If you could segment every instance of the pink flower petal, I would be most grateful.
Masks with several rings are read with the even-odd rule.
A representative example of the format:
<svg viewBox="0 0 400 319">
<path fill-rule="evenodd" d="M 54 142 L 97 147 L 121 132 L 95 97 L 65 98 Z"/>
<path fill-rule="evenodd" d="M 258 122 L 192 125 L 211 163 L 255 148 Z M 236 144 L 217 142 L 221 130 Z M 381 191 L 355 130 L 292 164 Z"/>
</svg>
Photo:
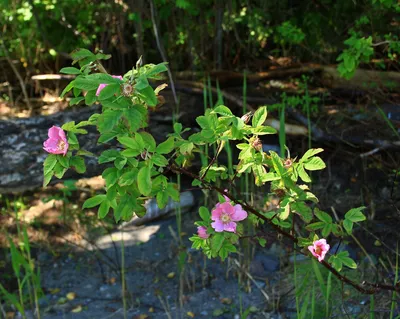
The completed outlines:
<svg viewBox="0 0 400 319">
<path fill-rule="evenodd" d="M 213 227 L 216 232 L 223 232 L 224 230 L 224 223 L 220 220 L 216 220 L 215 222 L 211 223 L 212 229 Z"/>
<path fill-rule="evenodd" d="M 231 222 L 224 224 L 224 230 L 230 232 L 236 232 L 236 226 L 237 226 L 235 222 Z"/>
<path fill-rule="evenodd" d="M 209 238 L 209 236 L 211 235 L 207 234 L 207 228 L 203 226 L 199 226 L 197 229 L 198 235 L 200 238 L 205 239 Z"/>
<path fill-rule="evenodd" d="M 48 134 L 49 138 L 43 143 L 43 149 L 47 152 L 53 154 L 63 154 L 64 156 L 67 154 L 69 146 L 65 133 L 63 129 L 55 126 L 54 126 L 49 129 Z"/>
<path fill-rule="evenodd" d="M 246 211 L 244 211 L 241 205 L 238 204 L 234 206 L 234 211 L 232 215 L 231 216 L 232 221 L 240 221 L 246 219 L 248 215 Z"/>
<path fill-rule="evenodd" d="M 62 130 L 62 129 L 56 126 L 52 126 L 48 131 L 48 137 L 50 138 L 57 139 L 59 138 L 60 130 Z"/>
</svg>

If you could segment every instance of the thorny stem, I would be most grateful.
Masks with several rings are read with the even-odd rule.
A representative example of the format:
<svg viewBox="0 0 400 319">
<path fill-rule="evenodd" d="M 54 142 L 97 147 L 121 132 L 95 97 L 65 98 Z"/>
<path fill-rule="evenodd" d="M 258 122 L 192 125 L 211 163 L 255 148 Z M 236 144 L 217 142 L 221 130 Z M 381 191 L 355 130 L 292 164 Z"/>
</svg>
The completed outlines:
<svg viewBox="0 0 400 319">
<path fill-rule="evenodd" d="M 282 229 L 278 226 L 272 223 L 272 220 L 266 217 L 244 201 L 242 201 L 234 197 L 234 196 L 223 189 L 213 185 L 206 181 L 201 177 L 183 168 L 177 166 L 172 163 L 169 168 L 172 171 L 191 177 L 191 178 L 200 180 L 204 186 L 211 190 L 217 191 L 219 193 L 226 196 L 234 202 L 241 205 L 246 211 L 255 215 L 267 223 L 272 227 L 280 234 L 289 239 L 294 243 L 298 244 L 298 238 Z M 328 263 L 325 261 L 321 261 L 321 264 L 326 268 L 342 282 L 347 284 L 351 286 L 360 292 L 366 294 L 374 294 L 380 290 L 388 290 L 393 291 L 400 292 L 400 281 L 395 285 L 390 285 L 379 283 L 372 283 L 364 281 L 360 284 L 341 274 Z M 369 286 L 371 288 L 366 288 L 365 286 Z M 303 251 L 302 254 L 306 255 Z"/>
</svg>

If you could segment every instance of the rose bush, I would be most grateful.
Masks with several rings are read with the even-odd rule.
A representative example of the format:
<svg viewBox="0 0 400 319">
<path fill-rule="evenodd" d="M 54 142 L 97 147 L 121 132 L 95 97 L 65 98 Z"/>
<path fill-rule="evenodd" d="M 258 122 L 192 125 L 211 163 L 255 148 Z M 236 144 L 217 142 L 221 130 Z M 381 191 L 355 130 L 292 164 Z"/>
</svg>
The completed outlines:
<svg viewBox="0 0 400 319">
<path fill-rule="evenodd" d="M 44 164 L 44 186 L 48 184 L 53 176 L 61 179 L 67 169 L 72 168 L 79 172 L 85 172 L 84 156 L 97 156 L 81 149 L 77 136 L 87 133 L 85 126 L 95 126 L 100 134 L 97 143 L 106 143 L 112 140 L 118 141 L 120 147 L 103 151 L 98 157 L 98 164 L 109 163 L 102 175 L 105 181 L 105 194 L 99 194 L 85 201 L 83 208 L 92 208 L 98 206 L 98 217 L 103 218 L 111 212 L 116 222 L 130 219 L 135 215 L 141 217 L 146 213 L 145 202 L 154 196 L 160 209 L 165 207 L 169 199 L 179 202 L 179 191 L 176 184 L 168 180 L 167 173 L 183 174 L 193 179 L 193 185 L 219 193 L 220 201 L 210 213 L 207 207 L 200 207 L 197 233 L 190 238 L 194 248 L 201 249 L 209 257 L 220 257 L 224 260 L 229 254 L 237 252 L 237 242 L 245 235 L 241 221 L 247 218 L 259 231 L 253 236 L 263 246 L 266 240 L 258 234 L 266 229 L 265 224 L 292 241 L 305 254 L 313 255 L 327 268 L 343 281 L 364 292 L 372 293 L 372 289 L 364 288 L 338 272 L 345 266 L 354 269 L 358 266 L 347 254 L 334 252 L 327 263 L 324 259 L 330 247 L 326 242 L 335 237 L 341 240 L 351 235 L 355 224 L 364 220 L 363 207 L 351 209 L 342 220 L 334 221 L 330 215 L 317 208 L 318 200 L 306 184 L 312 182 L 308 172 L 324 169 L 325 164 L 318 154 L 322 152 L 321 148 L 307 150 L 300 158 L 281 158 L 275 151 L 263 152 L 261 136 L 276 133 L 276 129 L 264 125 L 267 117 L 267 108 L 263 106 L 253 113 L 237 116 L 223 104 L 208 110 L 196 119 L 201 130 L 185 138 L 184 133 L 190 130 L 179 123 L 174 124 L 173 130 L 162 143 L 158 144 L 146 129 L 148 125 L 148 112 L 163 100 L 159 92 L 166 87 L 164 83 L 153 89 L 148 80 L 160 80 L 167 67 L 165 63 L 142 66 L 140 62 L 123 76 L 112 76 L 106 73 L 100 61 L 111 57 L 101 53 L 96 54 L 84 49 L 78 49 L 71 54 L 77 67 L 63 68 L 60 72 L 77 76 L 62 92 L 62 97 L 72 90 L 71 105 L 84 102 L 87 106 L 99 102 L 102 107 L 101 112 L 92 115 L 87 121 L 65 123 L 61 129 L 53 127 L 49 132 L 49 140 L 45 142 L 45 150 L 50 153 Z M 278 199 L 279 206 L 272 210 L 250 206 L 233 187 L 231 191 L 216 186 L 216 180 L 227 186 L 232 184 L 244 173 L 253 173 L 255 185 L 259 187 L 269 184 L 271 195 Z M 215 160 L 227 143 L 234 143 L 240 152 L 233 173 Z M 204 151 L 205 146 L 215 145 L 216 152 L 213 159 L 196 174 L 188 169 L 193 156 Z M 296 235 L 293 230 L 295 223 L 300 230 L 301 236 Z"/>
</svg>

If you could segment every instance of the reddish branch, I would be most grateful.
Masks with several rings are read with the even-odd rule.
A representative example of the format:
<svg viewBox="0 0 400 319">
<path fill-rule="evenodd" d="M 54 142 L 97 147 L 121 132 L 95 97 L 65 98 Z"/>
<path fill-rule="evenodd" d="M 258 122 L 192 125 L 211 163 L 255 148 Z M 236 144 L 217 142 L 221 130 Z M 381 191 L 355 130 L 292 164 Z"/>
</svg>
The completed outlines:
<svg viewBox="0 0 400 319">
<path fill-rule="evenodd" d="M 246 211 L 255 215 L 267 223 L 272 227 L 279 233 L 293 242 L 297 244 L 298 242 L 297 237 L 282 229 L 278 226 L 273 223 L 272 220 L 266 217 L 251 206 L 245 202 L 240 200 L 236 198 L 231 194 L 221 188 L 215 186 L 206 181 L 201 177 L 196 175 L 189 171 L 183 168 L 179 167 L 175 165 L 171 165 L 170 170 L 190 177 L 194 179 L 200 180 L 208 189 L 216 191 L 222 195 L 224 195 L 231 199 L 234 202 L 241 205 Z M 395 285 L 390 285 L 379 283 L 371 283 L 364 280 L 361 284 L 356 282 L 341 274 L 336 270 L 328 263 L 326 261 L 322 261 L 321 264 L 337 277 L 341 281 L 353 287 L 360 292 L 366 294 L 374 294 L 380 290 L 386 290 L 400 292 L 400 281 Z M 302 251 L 301 253 L 305 255 Z"/>
</svg>

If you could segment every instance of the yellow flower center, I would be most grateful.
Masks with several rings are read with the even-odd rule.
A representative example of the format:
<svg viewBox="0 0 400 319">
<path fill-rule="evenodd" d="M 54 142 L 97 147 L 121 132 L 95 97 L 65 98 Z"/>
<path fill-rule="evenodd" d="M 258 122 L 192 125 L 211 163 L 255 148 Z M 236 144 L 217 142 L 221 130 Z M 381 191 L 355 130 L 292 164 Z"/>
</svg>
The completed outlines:
<svg viewBox="0 0 400 319">
<path fill-rule="evenodd" d="M 223 214 L 221 217 L 222 222 L 227 223 L 231 221 L 229 220 L 231 220 L 229 215 L 227 214 Z"/>
<path fill-rule="evenodd" d="M 62 140 L 61 139 L 58 143 L 57 148 L 60 150 L 64 150 L 64 149 L 66 145 L 64 141 Z"/>
</svg>

